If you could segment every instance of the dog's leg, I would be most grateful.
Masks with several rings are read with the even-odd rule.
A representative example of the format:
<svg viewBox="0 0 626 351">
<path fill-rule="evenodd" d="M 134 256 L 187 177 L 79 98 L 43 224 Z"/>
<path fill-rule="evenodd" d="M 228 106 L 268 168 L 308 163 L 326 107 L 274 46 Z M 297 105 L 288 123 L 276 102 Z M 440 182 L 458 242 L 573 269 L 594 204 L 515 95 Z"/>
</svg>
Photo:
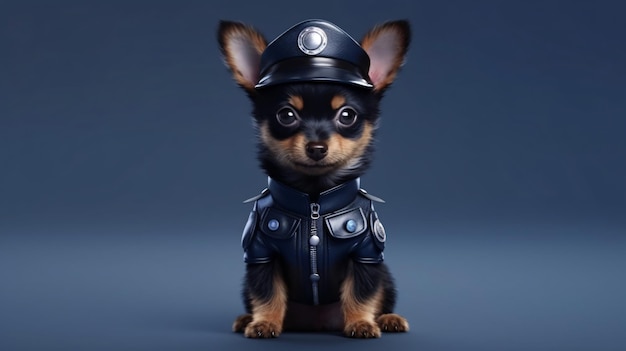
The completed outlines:
<svg viewBox="0 0 626 351">
<path fill-rule="evenodd" d="M 282 332 L 284 319 L 286 311 L 287 295 L 287 290 L 279 267 L 277 263 L 248 265 L 246 275 L 246 294 L 248 295 L 251 315 L 245 315 L 241 316 L 235 321 L 235 325 L 244 331 L 245 336 L 251 338 L 268 338 L 277 337 Z"/>
<path fill-rule="evenodd" d="M 350 262 L 346 278 L 342 284 L 341 291 L 341 306 L 344 319 L 344 327 L 343 331 L 346 336 L 358 338 L 377 338 L 381 336 L 381 331 L 375 320 L 380 313 L 383 301 L 383 288 L 380 279 L 370 279 L 375 277 L 367 277 L 367 271 L 373 268 L 373 265 L 354 263 Z"/>
<path fill-rule="evenodd" d="M 380 270 L 384 296 L 382 306 L 381 315 L 376 318 L 376 321 L 382 332 L 405 332 L 409 330 L 409 323 L 405 318 L 397 314 L 393 313 L 397 295 L 393 278 L 386 265 L 382 264 L 380 266 Z"/>
</svg>

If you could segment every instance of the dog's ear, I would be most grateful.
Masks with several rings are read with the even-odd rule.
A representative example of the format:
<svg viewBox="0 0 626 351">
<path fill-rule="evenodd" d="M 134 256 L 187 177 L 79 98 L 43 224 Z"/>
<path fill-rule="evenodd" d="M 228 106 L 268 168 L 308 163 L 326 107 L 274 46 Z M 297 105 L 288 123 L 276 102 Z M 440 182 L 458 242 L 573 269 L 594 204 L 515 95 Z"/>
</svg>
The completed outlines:
<svg viewBox="0 0 626 351">
<path fill-rule="evenodd" d="M 218 32 L 218 40 L 222 54 L 226 64 L 230 69 L 236 82 L 243 88 L 250 93 L 254 91 L 254 87 L 257 83 L 259 78 L 259 70 L 261 55 L 267 45 L 265 38 L 256 30 L 252 27 L 239 22 L 224 21 L 220 21 Z"/>
<path fill-rule="evenodd" d="M 402 20 L 387 22 L 376 26 L 367 33 L 360 44 L 370 57 L 370 63 L 369 76 L 374 86 L 375 91 L 382 91 L 392 83 L 399 69 L 403 63 L 410 41 L 410 27 L 408 21 Z"/>
</svg>

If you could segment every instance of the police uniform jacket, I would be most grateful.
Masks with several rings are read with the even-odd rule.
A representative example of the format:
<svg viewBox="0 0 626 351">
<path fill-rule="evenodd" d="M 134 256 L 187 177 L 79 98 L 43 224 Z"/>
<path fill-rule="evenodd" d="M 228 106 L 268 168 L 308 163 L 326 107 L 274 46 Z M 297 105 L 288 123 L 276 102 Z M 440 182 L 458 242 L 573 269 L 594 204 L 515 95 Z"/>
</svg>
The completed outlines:
<svg viewBox="0 0 626 351">
<path fill-rule="evenodd" d="M 374 209 L 373 202 L 384 202 L 360 188 L 358 178 L 335 187 L 320 194 L 317 200 L 310 199 L 308 195 L 269 178 L 268 187 L 259 195 L 246 201 L 254 204 L 242 236 L 242 244 L 244 251 L 244 261 L 249 264 L 280 263 L 285 277 L 290 301 L 307 304 L 325 304 L 338 301 L 341 281 L 349 261 L 367 264 L 374 264 L 382 262 L 385 239 L 385 231 Z"/>
</svg>

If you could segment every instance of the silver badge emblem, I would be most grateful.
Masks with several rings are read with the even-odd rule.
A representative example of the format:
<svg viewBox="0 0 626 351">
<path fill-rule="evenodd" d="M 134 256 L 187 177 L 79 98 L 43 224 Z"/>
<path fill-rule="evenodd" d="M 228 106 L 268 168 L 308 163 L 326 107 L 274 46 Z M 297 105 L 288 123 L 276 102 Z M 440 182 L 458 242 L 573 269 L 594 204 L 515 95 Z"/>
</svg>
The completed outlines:
<svg viewBox="0 0 626 351">
<path fill-rule="evenodd" d="M 386 235 L 384 227 L 380 221 L 381 220 L 376 219 L 375 223 L 374 221 L 374 226 L 373 230 L 376 237 L 380 242 L 385 242 L 386 238 Z"/>
<path fill-rule="evenodd" d="M 323 51 L 327 45 L 327 36 L 325 32 L 320 28 L 311 26 L 306 28 L 301 31 L 298 37 L 298 46 L 300 50 L 304 53 L 308 55 L 316 55 Z"/>
</svg>

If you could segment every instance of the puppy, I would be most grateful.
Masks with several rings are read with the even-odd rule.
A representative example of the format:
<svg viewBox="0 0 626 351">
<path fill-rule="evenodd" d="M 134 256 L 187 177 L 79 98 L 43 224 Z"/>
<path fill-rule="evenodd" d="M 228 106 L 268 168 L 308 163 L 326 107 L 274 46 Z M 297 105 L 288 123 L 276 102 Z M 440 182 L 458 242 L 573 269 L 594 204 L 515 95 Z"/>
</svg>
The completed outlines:
<svg viewBox="0 0 626 351">
<path fill-rule="evenodd" d="M 308 20 L 295 25 L 270 43 L 254 28 L 238 22 L 221 21 L 218 31 L 218 39 L 223 57 L 235 80 L 246 92 L 253 104 L 254 125 L 258 136 L 258 159 L 268 178 L 268 188 L 247 202 L 254 203 L 242 237 L 246 267 L 243 291 L 243 298 L 247 313 L 238 317 L 232 328 L 250 338 L 269 338 L 279 336 L 283 330 L 322 331 L 342 331 L 345 336 L 357 338 L 378 338 L 383 332 L 404 332 L 409 330 L 407 319 L 393 313 L 396 293 L 392 277 L 382 258 L 386 234 L 373 205 L 383 201 L 361 189 L 359 178 L 367 169 L 372 158 L 374 137 L 379 118 L 379 104 L 385 91 L 393 81 L 403 62 L 408 48 L 410 33 L 408 21 L 387 22 L 371 29 L 359 44 L 335 24 L 322 20 Z"/>
</svg>

